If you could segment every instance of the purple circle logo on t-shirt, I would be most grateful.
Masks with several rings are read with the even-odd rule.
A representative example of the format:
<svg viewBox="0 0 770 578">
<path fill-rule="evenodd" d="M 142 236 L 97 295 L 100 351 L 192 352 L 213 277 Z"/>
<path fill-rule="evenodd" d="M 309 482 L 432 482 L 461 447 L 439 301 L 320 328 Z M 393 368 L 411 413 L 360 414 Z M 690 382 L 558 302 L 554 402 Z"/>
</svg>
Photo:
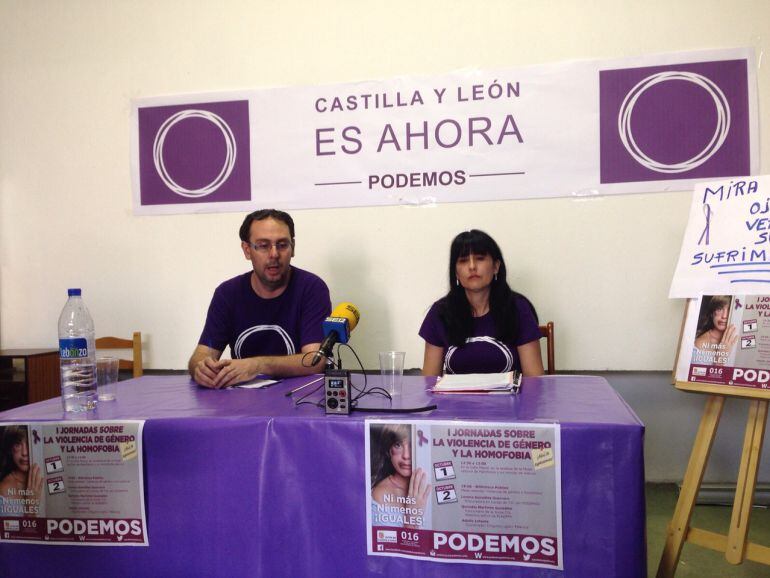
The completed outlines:
<svg viewBox="0 0 770 578">
<path fill-rule="evenodd" d="M 284 328 L 279 325 L 256 325 L 243 331 L 238 337 L 235 343 L 234 350 L 234 357 L 239 358 L 248 357 L 260 354 L 265 355 L 264 351 L 273 354 L 280 354 L 281 350 L 285 347 L 285 355 L 292 355 L 296 353 L 294 343 Z"/>
<path fill-rule="evenodd" d="M 514 356 L 509 347 L 500 341 L 490 336 L 469 337 L 463 347 L 452 346 L 447 349 L 444 360 L 444 372 L 449 373 L 477 373 L 479 367 L 484 367 L 487 373 L 501 373 L 511 371 L 514 366 Z"/>
</svg>

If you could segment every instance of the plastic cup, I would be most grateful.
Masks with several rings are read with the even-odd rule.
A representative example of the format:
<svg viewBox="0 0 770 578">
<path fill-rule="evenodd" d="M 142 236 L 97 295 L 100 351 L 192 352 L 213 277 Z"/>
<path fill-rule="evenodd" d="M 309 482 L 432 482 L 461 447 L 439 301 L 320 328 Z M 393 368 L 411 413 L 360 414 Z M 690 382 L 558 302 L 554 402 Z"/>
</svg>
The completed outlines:
<svg viewBox="0 0 770 578">
<path fill-rule="evenodd" d="M 115 357 L 99 357 L 96 361 L 97 385 L 97 393 L 99 401 L 114 401 L 116 398 L 116 394 L 118 375 L 119 360 Z"/>
<path fill-rule="evenodd" d="M 384 388 L 392 395 L 400 395 L 402 392 L 403 370 L 404 366 L 405 352 L 393 351 L 379 352 L 380 369 Z"/>
</svg>

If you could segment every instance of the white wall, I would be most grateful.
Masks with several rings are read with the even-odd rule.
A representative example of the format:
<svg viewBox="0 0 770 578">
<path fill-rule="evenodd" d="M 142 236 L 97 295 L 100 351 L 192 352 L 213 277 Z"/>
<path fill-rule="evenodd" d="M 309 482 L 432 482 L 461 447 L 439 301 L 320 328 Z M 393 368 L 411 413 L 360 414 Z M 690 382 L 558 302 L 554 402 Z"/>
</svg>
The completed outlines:
<svg viewBox="0 0 770 578">
<path fill-rule="evenodd" d="M 82 286 L 100 335 L 144 332 L 148 368 L 183 368 L 197 340 L 212 291 L 219 282 L 247 269 L 237 242 L 241 214 L 133 217 L 129 177 L 129 99 L 162 94 L 353 81 L 413 74 L 438 74 L 460 68 L 499 68 L 576 59 L 611 58 L 661 52 L 753 45 L 761 56 L 770 34 L 770 4 L 762 1 L 625 1 L 429 1 L 241 2 L 0 0 L 0 347 L 54 346 L 57 318 L 69 286 Z M 426 309 L 444 292 L 449 241 L 458 231 L 477 226 L 493 234 L 504 249 L 512 285 L 532 298 L 542 318 L 557 322 L 557 366 L 566 369 L 650 370 L 671 368 L 683 304 L 666 298 L 685 223 L 689 197 L 686 191 L 585 200 L 567 199 L 457 204 L 423 208 L 404 207 L 295 211 L 298 241 L 296 264 L 320 274 L 332 289 L 332 301 L 351 300 L 364 315 L 353 341 L 368 368 L 377 366 L 376 351 L 394 348 L 407 350 L 407 366 L 421 366 L 422 343 L 416 334 Z M 759 57 L 762 170 L 767 170 L 768 74 Z"/>
</svg>

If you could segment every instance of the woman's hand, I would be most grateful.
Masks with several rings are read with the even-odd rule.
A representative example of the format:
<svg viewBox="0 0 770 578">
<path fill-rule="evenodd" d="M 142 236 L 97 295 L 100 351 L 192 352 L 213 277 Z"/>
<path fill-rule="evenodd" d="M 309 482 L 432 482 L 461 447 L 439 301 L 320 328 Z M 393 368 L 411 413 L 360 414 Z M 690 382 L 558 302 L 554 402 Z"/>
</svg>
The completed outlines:
<svg viewBox="0 0 770 578">
<path fill-rule="evenodd" d="M 34 500 L 33 505 L 36 504 L 38 508 L 37 512 L 34 512 L 28 515 L 35 518 L 40 510 L 43 479 L 39 466 L 34 462 L 30 467 L 27 482 L 27 490 L 32 491 L 32 495 L 27 495 L 26 498 L 30 498 Z"/>
<path fill-rule="evenodd" d="M 732 324 L 729 324 L 726 329 L 719 344 L 725 345 L 725 349 L 729 350 L 737 341 L 738 338 L 736 326 Z"/>
<path fill-rule="evenodd" d="M 408 490 L 408 497 L 414 499 L 414 503 L 408 505 L 422 511 L 421 517 L 425 518 L 427 501 L 431 491 L 431 484 L 428 483 L 428 476 L 422 468 L 417 468 L 410 478 Z M 405 527 L 412 528 L 420 527 L 413 525 L 405 525 Z"/>
<path fill-rule="evenodd" d="M 728 361 L 731 350 L 738 340 L 737 328 L 733 324 L 729 324 L 725 330 L 720 341 L 716 357 L 716 363 L 722 365 L 726 365 Z"/>
</svg>

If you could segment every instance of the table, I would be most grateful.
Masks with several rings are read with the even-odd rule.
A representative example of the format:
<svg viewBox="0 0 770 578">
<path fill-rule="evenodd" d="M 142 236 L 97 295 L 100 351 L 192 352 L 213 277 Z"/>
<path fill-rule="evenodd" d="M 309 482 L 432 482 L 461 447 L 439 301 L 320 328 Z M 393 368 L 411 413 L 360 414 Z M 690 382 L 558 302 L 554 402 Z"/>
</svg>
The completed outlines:
<svg viewBox="0 0 770 578">
<path fill-rule="evenodd" d="M 6 349 L 0 351 L 0 410 L 49 399 L 60 395 L 59 359 L 59 349 Z M 24 368 L 21 372 L 14 370 L 13 360 L 23 360 Z"/>
<path fill-rule="evenodd" d="M 100 404 L 95 419 L 147 419 L 144 429 L 145 486 L 149 547 L 101 547 L 0 544 L 0 576 L 138 576 L 362 577 L 367 575 L 410 577 L 575 577 L 646 576 L 643 446 L 644 425 L 603 378 L 584 376 L 549 376 L 525 379 L 519 396 L 433 396 L 426 391 L 435 378 L 404 377 L 403 404 L 416 406 L 436 401 L 438 409 L 408 418 L 519 422 L 556 420 L 561 424 L 563 549 L 564 571 L 508 566 L 439 563 L 366 555 L 364 419 L 383 415 L 359 412 L 346 416 L 325 416 L 321 409 L 307 405 L 295 408 L 283 393 L 311 378 L 288 379 L 267 389 L 208 390 L 192 384 L 187 376 L 147 376 L 118 383 L 118 402 Z M 61 403 L 55 399 L 0 413 L 0 421 L 62 420 Z M 369 375 L 370 386 L 381 378 Z M 354 382 L 360 384 L 363 376 L 355 375 Z M 372 406 L 389 402 L 366 402 Z"/>
</svg>

